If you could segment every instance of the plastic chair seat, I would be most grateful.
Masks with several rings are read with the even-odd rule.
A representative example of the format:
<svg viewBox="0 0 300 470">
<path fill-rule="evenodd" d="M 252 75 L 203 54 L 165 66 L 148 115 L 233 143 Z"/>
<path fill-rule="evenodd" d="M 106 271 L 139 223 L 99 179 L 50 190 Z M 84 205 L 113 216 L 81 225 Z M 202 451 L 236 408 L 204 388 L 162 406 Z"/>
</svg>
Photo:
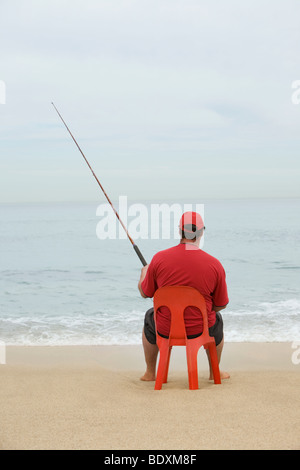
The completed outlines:
<svg viewBox="0 0 300 470">
<path fill-rule="evenodd" d="M 197 358 L 198 352 L 201 346 L 208 350 L 215 384 L 221 384 L 220 374 L 215 341 L 213 337 L 209 336 L 207 313 L 205 299 L 199 291 L 191 287 L 185 286 L 165 286 L 156 291 L 153 297 L 155 325 L 157 324 L 156 318 L 158 309 L 163 306 L 168 308 L 171 314 L 171 320 L 169 338 L 163 338 L 157 332 L 157 325 L 156 327 L 156 340 L 159 351 L 159 361 L 156 378 L 155 386 L 155 390 L 161 390 L 162 384 L 167 382 L 171 351 L 173 346 L 186 346 L 187 366 L 188 371 L 189 389 L 194 390 L 198 389 L 198 373 Z M 201 311 L 203 322 L 203 330 L 202 335 L 192 339 L 187 338 L 184 320 L 184 312 L 187 307 L 196 307 Z"/>
</svg>

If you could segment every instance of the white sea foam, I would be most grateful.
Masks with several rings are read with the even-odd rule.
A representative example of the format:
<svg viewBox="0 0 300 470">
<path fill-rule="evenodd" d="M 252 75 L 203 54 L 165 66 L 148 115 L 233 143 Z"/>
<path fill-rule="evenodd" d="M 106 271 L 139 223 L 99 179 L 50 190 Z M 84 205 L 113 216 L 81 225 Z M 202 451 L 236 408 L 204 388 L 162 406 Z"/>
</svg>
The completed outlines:
<svg viewBox="0 0 300 470">
<path fill-rule="evenodd" d="M 276 341 L 280 342 L 297 340 L 300 336 L 300 299 L 290 299 L 274 302 L 266 302 L 256 303 L 235 311 L 223 312 L 226 336 L 226 341 L 243 341 L 256 342 L 265 341 L 269 342 Z"/>
<path fill-rule="evenodd" d="M 30 316 L 3 316 L 0 320 L 1 339 L 10 345 L 79 345 L 140 344 L 143 324 L 144 311 L 133 310 L 129 312 L 96 312 L 87 315 L 79 313 L 65 316 L 37 314 Z M 222 311 L 226 341 L 233 342 L 256 342 L 265 341 L 270 342 L 274 341 L 279 342 L 300 340 L 300 301 L 296 299 L 290 299 L 286 301 L 272 302 L 264 302 L 246 309 Z"/>
</svg>

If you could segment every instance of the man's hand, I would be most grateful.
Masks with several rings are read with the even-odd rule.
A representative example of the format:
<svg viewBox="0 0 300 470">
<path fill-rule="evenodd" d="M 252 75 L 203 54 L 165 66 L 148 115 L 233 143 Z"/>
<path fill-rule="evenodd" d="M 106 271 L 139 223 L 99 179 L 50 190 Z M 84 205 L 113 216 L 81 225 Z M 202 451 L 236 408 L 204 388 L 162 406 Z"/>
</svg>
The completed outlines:
<svg viewBox="0 0 300 470">
<path fill-rule="evenodd" d="M 147 266 L 143 266 L 141 270 L 141 282 L 143 281 L 146 276 L 149 265 L 145 265 Z"/>
<path fill-rule="evenodd" d="M 143 298 L 147 298 L 147 297 L 142 290 L 141 285 L 146 276 L 148 268 L 149 265 L 145 265 L 141 270 L 140 280 L 139 281 L 138 286 L 140 293 Z"/>
</svg>

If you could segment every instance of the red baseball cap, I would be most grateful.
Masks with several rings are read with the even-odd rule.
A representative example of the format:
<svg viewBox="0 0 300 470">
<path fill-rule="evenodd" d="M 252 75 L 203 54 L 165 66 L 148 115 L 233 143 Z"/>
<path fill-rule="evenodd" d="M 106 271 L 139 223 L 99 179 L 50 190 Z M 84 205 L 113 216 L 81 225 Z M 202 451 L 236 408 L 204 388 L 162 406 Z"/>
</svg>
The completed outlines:
<svg viewBox="0 0 300 470">
<path fill-rule="evenodd" d="M 190 233 L 194 233 L 193 231 L 184 229 L 185 224 L 186 225 L 195 225 L 197 229 L 197 231 L 202 229 L 203 227 L 204 229 L 204 223 L 202 218 L 201 215 L 196 212 L 195 212 L 189 211 L 191 212 L 185 212 L 182 216 L 180 220 L 179 225 L 180 229 L 185 230 L 185 232 Z"/>
</svg>

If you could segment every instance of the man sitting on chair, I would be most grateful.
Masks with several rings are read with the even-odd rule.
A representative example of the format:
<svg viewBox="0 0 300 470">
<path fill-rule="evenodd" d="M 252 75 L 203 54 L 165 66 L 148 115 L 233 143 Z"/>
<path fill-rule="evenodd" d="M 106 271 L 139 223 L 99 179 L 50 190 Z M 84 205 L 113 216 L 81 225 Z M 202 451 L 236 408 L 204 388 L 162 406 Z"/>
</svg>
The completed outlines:
<svg viewBox="0 0 300 470">
<path fill-rule="evenodd" d="M 138 285 L 141 296 L 145 298 L 152 298 L 156 290 L 161 287 L 176 285 L 189 286 L 198 290 L 205 297 L 208 318 L 209 334 L 215 338 L 217 353 L 220 362 L 224 341 L 222 317 L 219 310 L 225 309 L 229 301 L 228 297 L 225 272 L 221 263 L 216 259 L 199 248 L 201 238 L 205 229 L 202 217 L 197 212 L 186 212 L 181 217 L 179 227 L 181 240 L 179 244 L 171 248 L 156 253 L 148 266 L 143 267 Z M 146 371 L 141 380 L 154 382 L 158 350 L 156 343 L 156 331 L 154 319 L 154 309 L 150 308 L 145 315 L 142 339 L 146 364 Z M 187 337 L 191 338 L 199 336 L 202 332 L 202 318 L 197 309 L 190 307 L 185 311 L 185 321 Z M 164 337 L 168 337 L 170 326 L 170 315 L 168 309 L 160 308 L 157 317 L 157 333 Z M 220 371 L 221 379 L 229 378 L 230 374 Z M 210 379 L 214 379 L 210 366 Z"/>
</svg>

